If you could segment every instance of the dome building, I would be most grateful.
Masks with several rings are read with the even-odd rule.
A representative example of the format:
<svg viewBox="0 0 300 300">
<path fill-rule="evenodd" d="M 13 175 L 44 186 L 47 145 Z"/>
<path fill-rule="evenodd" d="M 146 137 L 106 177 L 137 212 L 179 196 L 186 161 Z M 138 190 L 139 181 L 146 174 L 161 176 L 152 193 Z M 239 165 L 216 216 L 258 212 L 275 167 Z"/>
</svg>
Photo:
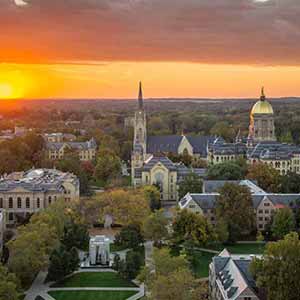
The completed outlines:
<svg viewBox="0 0 300 300">
<path fill-rule="evenodd" d="M 256 142 L 267 141 L 276 141 L 275 133 L 274 118 L 274 112 L 272 107 L 270 103 L 266 99 L 264 92 L 264 88 L 262 88 L 260 100 L 255 103 L 251 110 L 250 116 L 249 137 L 249 141 L 256 143 Z"/>
</svg>

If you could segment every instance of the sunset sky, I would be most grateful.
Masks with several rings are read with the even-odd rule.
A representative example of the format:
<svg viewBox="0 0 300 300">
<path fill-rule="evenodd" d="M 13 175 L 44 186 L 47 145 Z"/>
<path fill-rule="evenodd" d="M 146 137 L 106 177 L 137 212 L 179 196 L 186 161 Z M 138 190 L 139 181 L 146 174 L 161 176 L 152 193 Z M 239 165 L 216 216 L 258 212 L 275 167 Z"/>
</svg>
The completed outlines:
<svg viewBox="0 0 300 300">
<path fill-rule="evenodd" d="M 25 0 L 0 0 L 0 98 L 136 98 L 137 82 L 142 79 L 146 97 L 258 97 L 260 86 L 264 84 L 268 96 L 300 96 L 300 0 L 120 0 Z"/>
</svg>

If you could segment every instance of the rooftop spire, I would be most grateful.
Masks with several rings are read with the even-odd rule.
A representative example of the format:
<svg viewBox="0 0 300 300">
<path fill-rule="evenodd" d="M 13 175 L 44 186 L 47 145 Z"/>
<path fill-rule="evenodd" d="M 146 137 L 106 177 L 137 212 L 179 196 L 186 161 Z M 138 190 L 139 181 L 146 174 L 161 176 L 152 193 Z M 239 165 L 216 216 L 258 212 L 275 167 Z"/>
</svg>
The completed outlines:
<svg viewBox="0 0 300 300">
<path fill-rule="evenodd" d="M 143 110 L 143 96 L 142 87 L 142 83 L 140 80 L 139 85 L 139 93 L 138 97 L 139 109 L 142 110 Z"/>
<path fill-rule="evenodd" d="M 261 95 L 260 99 L 261 101 L 265 101 L 266 97 L 265 98 L 264 87 L 262 87 L 261 90 Z"/>
</svg>

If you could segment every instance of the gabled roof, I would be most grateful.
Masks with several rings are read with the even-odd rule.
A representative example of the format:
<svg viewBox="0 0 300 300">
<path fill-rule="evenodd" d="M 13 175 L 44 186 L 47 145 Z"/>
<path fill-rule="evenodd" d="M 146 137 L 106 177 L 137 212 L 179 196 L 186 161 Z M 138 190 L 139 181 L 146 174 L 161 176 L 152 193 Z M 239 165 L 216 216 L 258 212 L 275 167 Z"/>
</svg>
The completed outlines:
<svg viewBox="0 0 300 300">
<path fill-rule="evenodd" d="M 97 145 L 94 139 L 92 138 L 91 140 L 84 142 L 47 142 L 46 144 L 46 148 L 52 150 L 59 150 L 63 147 L 66 146 L 72 148 L 72 149 L 81 150 L 96 149 L 97 147 Z"/>
<path fill-rule="evenodd" d="M 178 135 L 167 135 L 165 136 L 149 136 L 147 139 L 147 153 L 155 154 L 158 153 L 166 153 L 171 152 L 176 153 L 178 152 L 178 148 L 180 144 L 183 137 L 184 136 Z"/>
<path fill-rule="evenodd" d="M 153 156 L 147 161 L 143 167 L 143 171 L 150 171 L 156 164 L 160 163 L 169 170 L 176 171 L 177 169 L 175 164 L 168 158 L 164 156 Z"/>
<path fill-rule="evenodd" d="M 212 143 L 216 140 L 216 137 L 210 136 L 186 136 L 187 139 L 192 146 L 193 148 L 193 152 L 202 156 L 206 157 L 207 155 L 207 146 Z"/>
</svg>

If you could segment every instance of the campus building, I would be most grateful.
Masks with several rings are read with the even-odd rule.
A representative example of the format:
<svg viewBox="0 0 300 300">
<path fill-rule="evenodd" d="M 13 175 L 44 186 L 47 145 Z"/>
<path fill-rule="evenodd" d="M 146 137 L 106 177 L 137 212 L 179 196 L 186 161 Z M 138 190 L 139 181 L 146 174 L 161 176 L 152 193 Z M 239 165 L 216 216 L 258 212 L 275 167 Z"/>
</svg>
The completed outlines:
<svg viewBox="0 0 300 300">
<path fill-rule="evenodd" d="M 213 142 L 208 144 L 208 155 L 207 159 L 209 163 L 214 164 L 236 160 L 240 158 L 245 158 L 249 164 L 261 163 L 269 165 L 278 170 L 281 175 L 285 175 L 289 172 L 294 172 L 300 174 L 300 147 L 296 145 L 281 143 L 276 141 L 274 119 L 274 112 L 270 102 L 267 101 L 263 89 L 260 99 L 253 106 L 250 113 L 250 119 L 249 134 L 247 140 L 239 138 L 236 139 L 235 143 L 227 143 L 222 139 L 218 139 Z"/>
<path fill-rule="evenodd" d="M 250 266 L 251 262 L 254 257 L 253 255 L 231 255 L 225 248 L 221 253 L 213 258 L 209 266 L 209 300 L 261 300 L 264 298 L 260 296 L 260 291 L 257 287 L 254 279 L 250 271 Z"/>
<path fill-rule="evenodd" d="M 190 137 L 182 135 L 152 136 L 147 136 L 147 119 L 143 101 L 142 87 L 140 82 L 139 88 L 138 107 L 133 121 L 134 127 L 134 134 L 133 149 L 131 159 L 131 168 L 132 182 L 134 186 L 154 184 L 159 185 L 161 192 L 161 199 L 167 201 L 178 201 L 178 185 L 191 171 L 202 176 L 206 173 L 204 169 L 190 169 L 182 164 L 173 163 L 166 155 L 171 153 L 177 155 L 185 153 L 195 157 L 206 159 L 208 143 L 212 142 L 216 139 L 213 137 L 196 136 Z"/>
<path fill-rule="evenodd" d="M 16 172 L 9 175 L 4 178 L 0 179 L 0 210 L 5 209 L 7 224 L 13 224 L 25 218 L 31 214 L 46 208 L 52 203 L 59 199 L 63 199 L 68 202 L 70 201 L 79 199 L 79 180 L 75 175 L 68 173 L 64 173 L 54 169 L 33 169 L 26 172 Z"/>
<path fill-rule="evenodd" d="M 77 152 L 81 161 L 90 161 L 95 159 L 96 157 L 97 146 L 96 141 L 92 138 L 91 140 L 84 142 L 67 142 L 69 141 L 63 142 L 64 141 L 56 142 L 47 142 L 46 145 L 46 150 L 48 154 L 48 158 L 51 160 L 63 159 L 69 153 L 74 151 Z"/>
<path fill-rule="evenodd" d="M 231 183 L 246 186 L 249 188 L 252 198 L 253 207 L 256 220 L 257 230 L 263 231 L 270 223 L 273 215 L 276 210 L 287 207 L 296 213 L 300 207 L 300 194 L 285 194 L 267 193 L 253 182 L 249 180 L 233 181 L 210 181 L 208 180 L 203 182 L 203 193 L 189 193 L 179 201 L 179 209 L 185 209 L 204 216 L 214 225 L 217 223 L 216 214 L 216 209 L 219 193 L 219 189 L 227 183 Z"/>
</svg>

